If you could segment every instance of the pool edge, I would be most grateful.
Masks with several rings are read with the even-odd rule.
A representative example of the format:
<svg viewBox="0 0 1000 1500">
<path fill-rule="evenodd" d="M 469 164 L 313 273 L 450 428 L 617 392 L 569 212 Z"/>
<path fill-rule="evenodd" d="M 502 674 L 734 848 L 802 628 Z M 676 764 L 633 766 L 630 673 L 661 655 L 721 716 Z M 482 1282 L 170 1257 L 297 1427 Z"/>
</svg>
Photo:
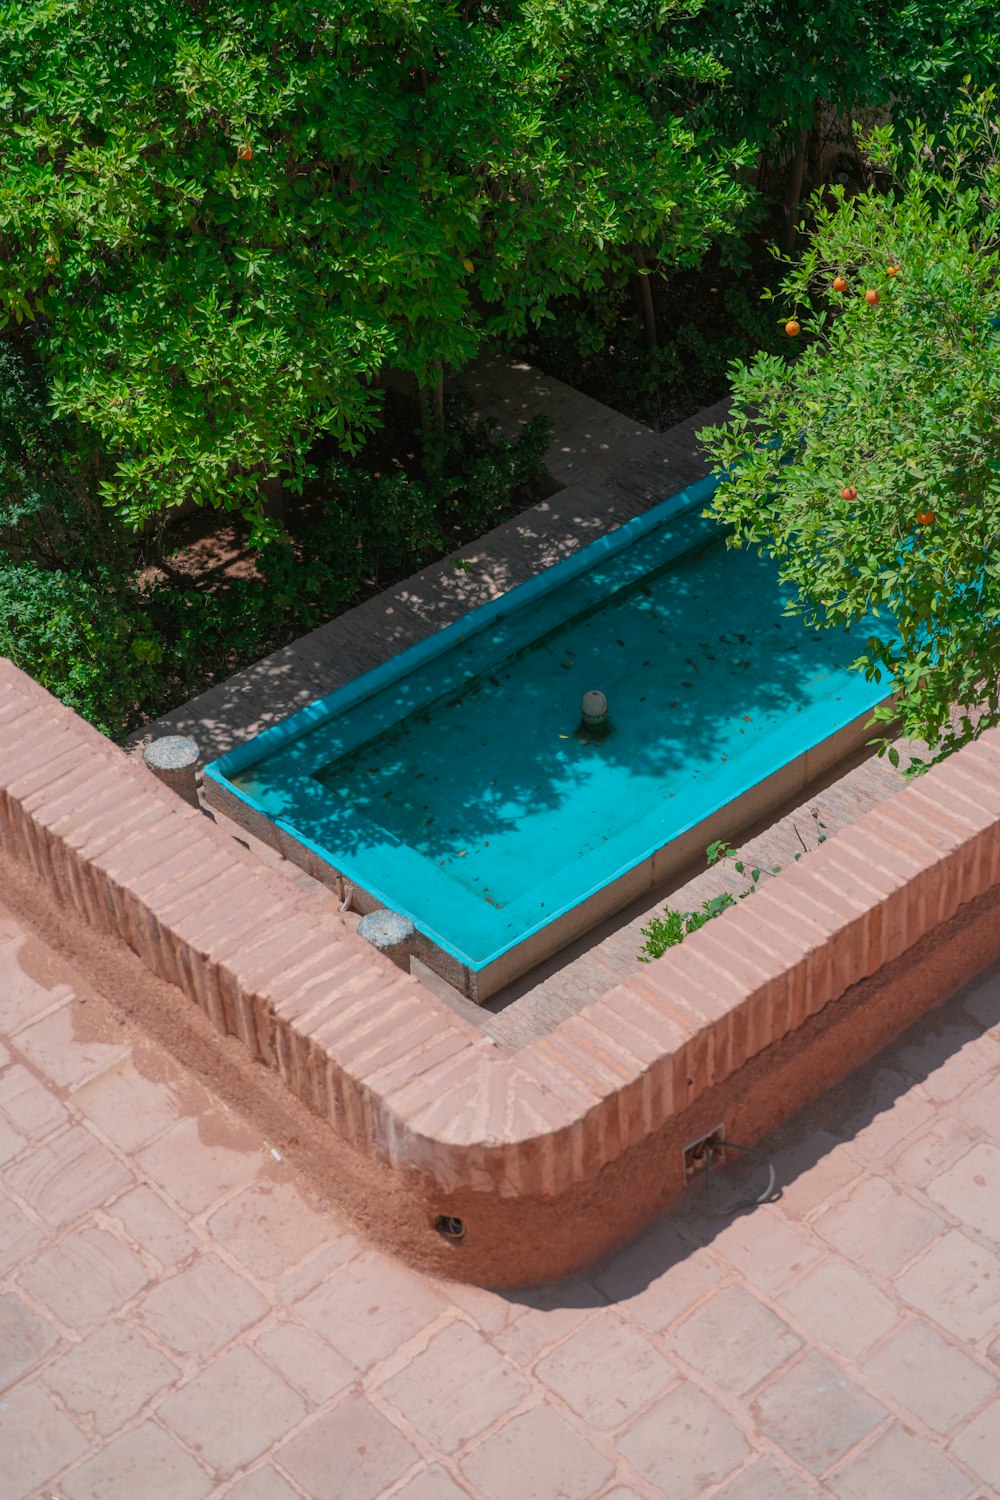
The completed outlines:
<svg viewBox="0 0 1000 1500">
<path fill-rule="evenodd" d="M 329 1187 L 376 1238 L 418 1265 L 482 1285 L 530 1284 L 573 1272 L 631 1236 L 682 1193 L 680 1146 L 722 1118 L 733 1137 L 750 1143 L 868 1058 L 918 1016 L 1000 957 L 1000 730 L 992 730 L 866 815 L 660 960 L 629 975 L 587 1009 L 515 1054 L 495 1046 L 418 984 L 375 955 L 337 922 L 329 907 L 244 857 L 218 828 L 157 786 L 145 772 L 9 663 L 0 663 L 0 709 L 19 730 L 0 744 L 0 828 L 6 853 L 42 884 L 74 919 L 132 949 L 152 973 L 196 1003 L 219 1032 L 235 1036 L 351 1151 L 355 1169 Z M 434 1227 L 440 1215 L 462 1219 L 465 1237 L 446 1241 Z M 219 880 L 227 897 L 215 908 L 208 895 Z M 193 874 L 179 897 L 178 870 Z"/>
</svg>

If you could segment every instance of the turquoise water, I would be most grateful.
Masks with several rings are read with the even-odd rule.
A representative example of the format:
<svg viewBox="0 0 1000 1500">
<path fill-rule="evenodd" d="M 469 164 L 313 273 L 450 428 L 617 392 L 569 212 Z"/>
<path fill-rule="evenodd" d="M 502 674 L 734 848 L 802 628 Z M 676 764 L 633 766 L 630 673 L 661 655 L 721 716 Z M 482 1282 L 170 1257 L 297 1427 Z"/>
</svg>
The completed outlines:
<svg viewBox="0 0 1000 1500">
<path fill-rule="evenodd" d="M 218 761 L 206 771 L 317 849 L 341 870 L 474 969 L 483 966 L 871 707 L 887 690 L 847 670 L 863 645 L 865 630 L 813 632 L 787 614 L 773 563 L 726 547 L 718 529 L 700 515 L 706 488 L 694 489 L 534 581 Z M 577 738 L 581 696 L 594 687 L 607 695 L 613 732 L 597 745 Z"/>
</svg>

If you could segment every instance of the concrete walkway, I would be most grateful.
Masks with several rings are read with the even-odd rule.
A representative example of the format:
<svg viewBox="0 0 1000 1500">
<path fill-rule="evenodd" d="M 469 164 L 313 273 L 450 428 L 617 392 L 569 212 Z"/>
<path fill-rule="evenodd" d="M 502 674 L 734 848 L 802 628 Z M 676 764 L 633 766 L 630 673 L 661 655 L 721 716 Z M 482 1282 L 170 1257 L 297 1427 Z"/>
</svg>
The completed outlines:
<svg viewBox="0 0 1000 1500">
<path fill-rule="evenodd" d="M 428 1500 L 768 1500 L 985 1500 L 1000 1493 L 1000 977 L 987 977 L 765 1143 L 784 1189 L 781 1201 L 731 1219 L 711 1214 L 700 1192 L 636 1243 L 587 1274 L 550 1289 L 500 1295 L 427 1279 L 363 1243 L 289 1157 L 216 1097 L 0 906 L 0 1495 L 7 1500 Z M 728 1171 L 719 1185 L 724 1198 L 756 1181 Z"/>
</svg>

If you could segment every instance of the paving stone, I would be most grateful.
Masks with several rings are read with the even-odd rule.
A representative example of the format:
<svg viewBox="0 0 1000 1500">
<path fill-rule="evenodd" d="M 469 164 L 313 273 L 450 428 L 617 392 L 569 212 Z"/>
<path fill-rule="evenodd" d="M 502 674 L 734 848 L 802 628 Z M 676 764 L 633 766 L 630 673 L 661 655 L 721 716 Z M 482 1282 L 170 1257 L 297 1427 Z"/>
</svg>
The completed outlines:
<svg viewBox="0 0 1000 1500">
<path fill-rule="evenodd" d="M 378 1252 L 368 1251 L 338 1269 L 313 1292 L 297 1304 L 298 1316 L 363 1371 L 387 1356 L 435 1319 L 446 1308 L 446 1300 L 429 1282 Z"/>
<path fill-rule="evenodd" d="M 268 1303 L 252 1285 L 227 1267 L 214 1255 L 204 1254 L 176 1275 L 159 1283 L 140 1302 L 134 1314 L 171 1348 L 180 1353 L 208 1358 L 231 1339 L 258 1321 L 268 1309 Z"/>
<path fill-rule="evenodd" d="M 197 1235 L 189 1229 L 186 1221 L 178 1214 L 148 1185 L 143 1184 L 122 1196 L 107 1211 L 121 1223 L 130 1240 L 155 1257 L 165 1269 L 169 1269 L 198 1249 L 201 1243 Z"/>
<path fill-rule="evenodd" d="M 889 1330 L 897 1320 L 897 1312 L 893 1303 L 863 1275 L 837 1256 L 831 1256 L 783 1293 L 779 1299 L 783 1308 L 837 1353 L 855 1360 Z"/>
<path fill-rule="evenodd" d="M 302 1500 L 300 1491 L 292 1489 L 291 1485 L 270 1465 L 264 1465 L 241 1478 L 230 1489 L 225 1490 L 225 1500 Z"/>
<path fill-rule="evenodd" d="M 604 1317 L 585 1326 L 539 1363 L 536 1376 L 591 1426 L 604 1430 L 617 1428 L 679 1379 L 677 1370 L 646 1337 L 610 1312 Z"/>
<path fill-rule="evenodd" d="M 71 1100 L 121 1151 L 132 1152 L 146 1145 L 176 1122 L 181 1106 L 173 1090 L 163 1083 L 146 1078 L 138 1071 L 130 1057 L 126 1056 L 119 1064 L 75 1091 Z"/>
<path fill-rule="evenodd" d="M 793 1124 L 777 1135 L 782 1144 L 778 1149 L 768 1149 L 768 1158 L 774 1167 L 781 1194 L 776 1209 L 784 1219 L 801 1220 L 825 1205 L 861 1174 L 862 1168 L 838 1138 L 820 1130 L 809 1129 L 800 1139 L 801 1127 Z"/>
<path fill-rule="evenodd" d="M 0 1294 L 0 1392 L 12 1385 L 26 1374 L 58 1344 L 60 1336 L 55 1327 L 12 1293 Z"/>
<path fill-rule="evenodd" d="M 469 1500 L 469 1492 L 465 1487 L 460 1487 L 450 1475 L 438 1464 L 433 1464 L 423 1470 L 393 1493 L 392 1500 Z"/>
<path fill-rule="evenodd" d="M 742 1395 L 777 1369 L 802 1347 L 802 1341 L 787 1325 L 741 1287 L 729 1287 L 722 1290 L 672 1331 L 671 1346 L 691 1365 L 727 1391 Z"/>
<path fill-rule="evenodd" d="M 594 1316 L 594 1308 L 607 1306 L 607 1299 L 596 1289 L 591 1289 L 595 1307 L 575 1307 L 530 1308 L 526 1314 L 491 1336 L 494 1344 L 522 1370 L 530 1370 L 542 1355 Z"/>
<path fill-rule="evenodd" d="M 23 1065 L 17 1063 L 4 1070 L 0 1078 L 0 1110 L 21 1134 L 38 1143 L 68 1121 L 68 1114 L 61 1100 Z"/>
<path fill-rule="evenodd" d="M 298 1189 L 290 1182 L 261 1181 L 239 1194 L 212 1215 L 207 1226 L 211 1235 L 256 1277 L 274 1281 L 315 1251 L 330 1237 L 330 1221 L 309 1206 Z"/>
<path fill-rule="evenodd" d="M 465 1323 L 454 1323 L 433 1337 L 424 1352 L 415 1356 L 402 1370 L 383 1384 L 380 1392 L 436 1450 L 448 1454 L 481 1433 L 518 1404 L 532 1390 L 530 1385 L 510 1362 L 503 1358 L 481 1334 Z"/>
<path fill-rule="evenodd" d="M 827 1481 L 829 1492 L 839 1500 L 868 1500 L 880 1496 L 905 1495 L 906 1500 L 968 1500 L 977 1486 L 941 1453 L 922 1439 L 897 1424 L 893 1424 L 859 1452 L 848 1459 Z"/>
<path fill-rule="evenodd" d="M 340 1355 L 322 1338 L 298 1324 L 282 1323 L 263 1332 L 256 1341 L 256 1348 L 269 1359 L 292 1384 L 298 1387 L 313 1404 L 321 1406 L 357 1379 L 358 1372 L 352 1364 Z"/>
<path fill-rule="evenodd" d="M 158 1415 L 218 1476 L 225 1477 L 262 1455 L 270 1445 L 300 1422 L 308 1410 L 305 1402 L 273 1370 L 246 1347 L 238 1347 L 221 1356 L 159 1405 Z"/>
<path fill-rule="evenodd" d="M 452 1302 L 470 1315 L 477 1327 L 489 1334 L 496 1334 L 510 1328 L 523 1314 L 523 1308 L 519 1301 L 520 1293 L 515 1291 L 506 1295 L 475 1286 L 458 1283 L 453 1283 L 449 1288 L 449 1297 Z M 595 1301 L 604 1301 L 595 1297 Z"/>
<path fill-rule="evenodd" d="M 854 1385 L 837 1366 L 813 1350 L 754 1399 L 749 1410 L 759 1428 L 792 1458 L 818 1477 L 823 1474 L 880 1424 L 887 1414 L 882 1404 Z"/>
<path fill-rule="evenodd" d="M 515 1418 L 476 1446 L 459 1463 L 460 1470 L 482 1500 L 568 1500 L 590 1500 L 610 1481 L 615 1466 L 547 1404 L 542 1404 Z"/>
<path fill-rule="evenodd" d="M 930 1327 L 922 1323 L 913 1323 L 891 1337 L 862 1367 L 864 1374 L 935 1431 L 945 1434 L 966 1418 L 997 1389 L 997 1382 L 988 1372 Z"/>
<path fill-rule="evenodd" d="M 419 1456 L 412 1444 L 362 1394 L 350 1392 L 331 1410 L 322 1414 L 286 1442 L 276 1451 L 276 1463 L 315 1500 L 377 1500 L 409 1469 Z"/>
<path fill-rule="evenodd" d="M 945 1231 L 946 1222 L 882 1178 L 866 1178 L 847 1198 L 816 1219 L 813 1228 L 849 1260 L 880 1276 L 890 1278 Z"/>
<path fill-rule="evenodd" d="M 816 1500 L 820 1492 L 797 1475 L 793 1474 L 770 1457 L 765 1457 L 758 1460 L 742 1471 L 713 1496 L 713 1500 Z"/>
<path fill-rule="evenodd" d="M 949 1450 L 959 1461 L 964 1463 L 991 1487 L 991 1494 L 1000 1494 L 1000 1400 L 994 1402 L 970 1422 L 952 1441 Z"/>
<path fill-rule="evenodd" d="M 176 1442 L 171 1435 L 152 1422 L 148 1421 L 115 1439 L 60 1482 L 67 1500 L 137 1500 L 141 1496 L 143 1500 L 205 1500 L 215 1486 L 213 1480 Z"/>
<path fill-rule="evenodd" d="M 0 1276 L 5 1275 L 40 1246 L 45 1237 L 41 1231 L 12 1200 L 0 1196 Z"/>
<path fill-rule="evenodd" d="M 82 1456 L 88 1445 L 82 1433 L 35 1384 L 26 1384 L 8 1392 L 0 1402 L 0 1472 L 5 1500 L 27 1500 L 45 1481 Z M 100 1500 L 111 1500 L 106 1495 Z"/>
<path fill-rule="evenodd" d="M 846 1106 L 838 1130 L 852 1152 L 863 1166 L 892 1154 L 906 1138 L 929 1125 L 934 1118 L 933 1104 L 915 1093 L 909 1076 L 893 1068 L 883 1067 L 864 1071 L 840 1086 L 839 1092 Z M 833 1098 L 829 1097 L 825 1102 L 831 1114 L 835 1106 Z"/>
<path fill-rule="evenodd" d="M 726 1274 L 706 1253 L 692 1249 L 668 1223 L 661 1221 L 652 1232 L 621 1251 L 589 1278 L 606 1297 L 621 1306 L 633 1320 L 652 1331 L 661 1331 L 686 1313 L 707 1294 L 723 1284 Z"/>
<path fill-rule="evenodd" d="M 4 1000 L 4 1032 L 11 1038 L 22 1028 L 56 1006 L 64 1003 L 72 997 L 72 992 L 68 986 L 54 978 L 51 985 L 41 982 L 26 971 L 22 964 L 34 967 L 30 956 L 35 945 L 30 939 L 0 952 L 0 977 L 2 981 Z"/>
<path fill-rule="evenodd" d="M 953 1230 L 932 1246 L 918 1262 L 901 1275 L 896 1284 L 897 1294 L 960 1339 L 975 1342 L 993 1332 L 1000 1324 L 1000 1259 L 989 1250 L 973 1241 L 958 1230 Z"/>
<path fill-rule="evenodd" d="M 18 1276 L 18 1282 L 36 1302 L 50 1310 L 62 1323 L 79 1330 L 89 1326 L 138 1294 L 147 1283 L 147 1274 L 141 1261 L 109 1232 L 95 1228 L 84 1228 L 62 1238 L 50 1249 L 37 1256 Z"/>
<path fill-rule="evenodd" d="M 772 1206 L 764 1205 L 754 1211 L 719 1227 L 711 1242 L 713 1251 L 721 1256 L 756 1289 L 763 1292 L 772 1292 L 822 1257 L 822 1251 L 796 1224 L 787 1224 Z"/>
<path fill-rule="evenodd" d="M 932 1126 L 895 1157 L 890 1164 L 893 1178 L 912 1186 L 923 1187 L 967 1152 L 980 1138 L 979 1131 L 956 1115 L 950 1114 L 937 1118 Z"/>
<path fill-rule="evenodd" d="M 277 1283 L 274 1294 L 277 1303 L 286 1307 L 292 1306 L 306 1297 L 338 1269 L 361 1252 L 361 1242 L 341 1223 L 331 1226 L 327 1242 L 319 1253 L 306 1262 L 287 1273 Z"/>
<path fill-rule="evenodd" d="M 974 1128 L 996 1141 L 1000 1141 L 1000 1075 L 994 1075 L 981 1087 L 968 1093 L 957 1100 L 955 1106 L 961 1117 Z"/>
<path fill-rule="evenodd" d="M 45 1385 L 59 1396 L 74 1414 L 91 1419 L 98 1433 L 106 1436 L 116 1431 L 135 1416 L 145 1404 L 179 1376 L 179 1368 L 134 1329 L 110 1322 L 96 1329 L 66 1354 L 48 1365 L 43 1376 Z"/>
<path fill-rule="evenodd" d="M 9 1161 L 20 1154 L 27 1143 L 26 1138 L 4 1119 L 0 1118 L 0 1166 Z"/>
<path fill-rule="evenodd" d="M 169 1131 L 136 1157 L 145 1173 L 188 1213 L 197 1214 L 237 1187 L 245 1187 L 258 1176 L 264 1163 L 259 1137 L 248 1128 L 229 1119 L 219 1110 L 209 1117 L 183 1118 Z"/>
<path fill-rule="evenodd" d="M 119 1042 L 115 1043 L 103 1038 L 86 1035 L 92 1025 L 86 1014 L 86 1008 L 69 1001 L 50 1015 L 18 1032 L 17 1046 L 36 1069 L 61 1087 L 72 1090 L 127 1056 L 127 1048 Z"/>
<path fill-rule="evenodd" d="M 980 1029 L 973 1023 L 963 1021 L 947 1022 L 935 1016 L 913 1028 L 895 1050 L 895 1063 L 918 1080 L 924 1094 L 936 1103 L 946 1103 L 978 1084 L 1000 1065 L 1000 1052 L 995 1055 L 996 1043 L 990 1038 L 984 1038 Z"/>
<path fill-rule="evenodd" d="M 750 1454 L 746 1440 L 727 1413 L 698 1388 L 686 1382 L 667 1395 L 617 1439 L 618 1450 L 655 1487 L 673 1500 L 698 1500 L 709 1486 L 723 1482 Z"/>
<path fill-rule="evenodd" d="M 89 1211 L 105 1203 L 132 1183 L 131 1175 L 122 1162 L 82 1127 L 73 1126 L 20 1158 L 5 1172 L 7 1184 L 53 1227 L 68 1225 Z"/>
<path fill-rule="evenodd" d="M 940 1204 L 960 1222 L 977 1230 L 995 1242 L 1000 1242 L 1000 1146 L 984 1142 L 972 1147 L 967 1154 L 931 1181 L 926 1188 L 928 1196 Z"/>
</svg>

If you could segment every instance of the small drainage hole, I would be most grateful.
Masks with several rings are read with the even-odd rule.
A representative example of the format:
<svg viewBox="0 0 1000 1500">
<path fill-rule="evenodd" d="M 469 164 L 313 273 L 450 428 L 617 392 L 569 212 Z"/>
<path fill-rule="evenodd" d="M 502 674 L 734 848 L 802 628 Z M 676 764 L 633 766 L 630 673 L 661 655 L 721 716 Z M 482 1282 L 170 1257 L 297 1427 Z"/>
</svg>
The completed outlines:
<svg viewBox="0 0 1000 1500">
<path fill-rule="evenodd" d="M 444 1237 L 453 1241 L 460 1241 L 465 1238 L 466 1228 L 463 1220 L 458 1217 L 443 1215 L 437 1215 L 434 1220 L 434 1229 Z"/>
</svg>

